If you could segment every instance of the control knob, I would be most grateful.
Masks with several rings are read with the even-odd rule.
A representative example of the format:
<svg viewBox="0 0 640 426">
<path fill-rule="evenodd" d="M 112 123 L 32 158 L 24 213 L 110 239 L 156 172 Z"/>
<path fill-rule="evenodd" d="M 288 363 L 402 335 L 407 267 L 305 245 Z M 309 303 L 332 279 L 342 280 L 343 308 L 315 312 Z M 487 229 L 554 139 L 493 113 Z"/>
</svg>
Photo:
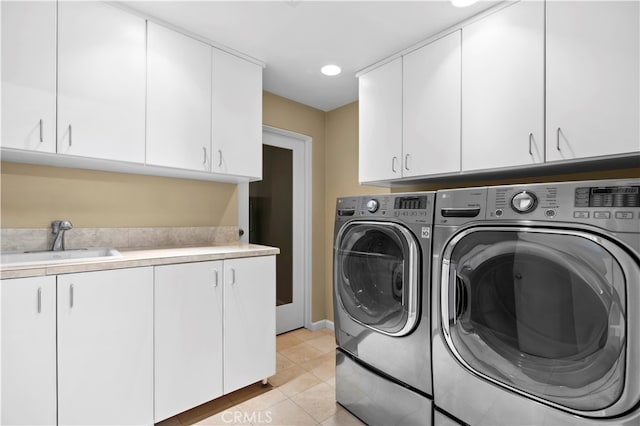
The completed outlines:
<svg viewBox="0 0 640 426">
<path fill-rule="evenodd" d="M 378 200 L 374 199 L 370 199 L 367 203 L 366 205 L 367 209 L 370 213 L 375 213 L 379 208 L 379 204 Z"/>
<path fill-rule="evenodd" d="M 535 194 L 529 191 L 523 191 L 516 194 L 511 200 L 511 206 L 513 210 L 519 213 L 527 213 L 534 210 L 537 205 L 537 198 Z"/>
</svg>

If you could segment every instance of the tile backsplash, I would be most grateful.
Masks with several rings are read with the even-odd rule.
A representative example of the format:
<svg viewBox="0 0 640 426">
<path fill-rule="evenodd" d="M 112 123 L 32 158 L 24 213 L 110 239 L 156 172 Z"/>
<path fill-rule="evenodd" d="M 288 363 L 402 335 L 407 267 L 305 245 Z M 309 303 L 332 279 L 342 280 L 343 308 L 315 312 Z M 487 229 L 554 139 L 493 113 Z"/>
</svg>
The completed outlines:
<svg viewBox="0 0 640 426">
<path fill-rule="evenodd" d="M 118 249 L 132 249 L 192 246 L 209 246 L 222 245 L 237 242 L 239 239 L 237 226 L 217 226 L 215 227 L 152 227 L 130 228 L 75 228 L 65 233 L 65 247 L 68 249 L 88 247 L 114 247 Z M 0 233 L 0 251 L 43 250 L 50 249 L 53 240 L 50 228 L 1 228 Z"/>
</svg>

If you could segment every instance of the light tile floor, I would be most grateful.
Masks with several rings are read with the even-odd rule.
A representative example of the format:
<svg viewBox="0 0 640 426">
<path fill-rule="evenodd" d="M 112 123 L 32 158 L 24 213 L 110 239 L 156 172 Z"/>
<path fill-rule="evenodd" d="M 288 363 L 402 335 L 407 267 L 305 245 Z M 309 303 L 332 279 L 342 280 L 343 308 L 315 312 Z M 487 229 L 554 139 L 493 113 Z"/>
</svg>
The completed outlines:
<svg viewBox="0 0 640 426">
<path fill-rule="evenodd" d="M 292 425 L 343 425 L 347 426 L 364 424 L 335 402 L 335 339 L 332 331 L 325 329 L 313 332 L 306 329 L 300 329 L 277 336 L 276 345 L 276 375 L 270 377 L 266 386 L 258 383 L 249 386 L 161 422 L 160 426 L 205 425 L 269 425 L 273 426 Z"/>
</svg>

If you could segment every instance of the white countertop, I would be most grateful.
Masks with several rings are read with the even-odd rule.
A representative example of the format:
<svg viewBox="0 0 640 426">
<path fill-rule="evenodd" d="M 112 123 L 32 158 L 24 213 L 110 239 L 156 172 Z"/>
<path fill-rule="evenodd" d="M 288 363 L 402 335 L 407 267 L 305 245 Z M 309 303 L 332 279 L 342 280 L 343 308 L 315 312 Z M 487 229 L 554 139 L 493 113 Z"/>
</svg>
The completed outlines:
<svg viewBox="0 0 640 426">
<path fill-rule="evenodd" d="M 226 245 L 202 247 L 188 247 L 130 250 L 119 250 L 123 256 L 109 257 L 98 260 L 84 260 L 80 259 L 63 263 L 49 264 L 43 263 L 35 265 L 10 266 L 6 267 L 0 265 L 0 279 L 18 278 L 51 275 L 57 275 L 73 273 L 160 265 L 195 262 L 219 260 L 248 257 L 275 255 L 281 253 L 278 248 L 245 243 L 235 243 Z"/>
</svg>

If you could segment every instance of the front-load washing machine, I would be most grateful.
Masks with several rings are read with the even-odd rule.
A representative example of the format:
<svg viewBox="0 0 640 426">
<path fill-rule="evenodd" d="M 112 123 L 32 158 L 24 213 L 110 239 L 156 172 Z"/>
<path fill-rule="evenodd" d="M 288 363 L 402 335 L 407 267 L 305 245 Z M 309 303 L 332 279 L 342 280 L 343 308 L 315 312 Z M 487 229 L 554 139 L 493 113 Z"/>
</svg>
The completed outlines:
<svg viewBox="0 0 640 426">
<path fill-rule="evenodd" d="M 640 179 L 534 184 L 438 191 L 437 196 L 434 228 L 433 297 L 432 301 L 434 400 L 437 410 L 470 425 L 640 424 Z"/>
<path fill-rule="evenodd" d="M 430 345 L 430 293 L 429 289 L 434 192 L 345 197 L 337 199 L 334 242 L 334 317 L 337 348 L 336 361 L 336 398 L 339 403 L 370 425 L 430 425 L 432 417 L 432 387 Z"/>
</svg>

